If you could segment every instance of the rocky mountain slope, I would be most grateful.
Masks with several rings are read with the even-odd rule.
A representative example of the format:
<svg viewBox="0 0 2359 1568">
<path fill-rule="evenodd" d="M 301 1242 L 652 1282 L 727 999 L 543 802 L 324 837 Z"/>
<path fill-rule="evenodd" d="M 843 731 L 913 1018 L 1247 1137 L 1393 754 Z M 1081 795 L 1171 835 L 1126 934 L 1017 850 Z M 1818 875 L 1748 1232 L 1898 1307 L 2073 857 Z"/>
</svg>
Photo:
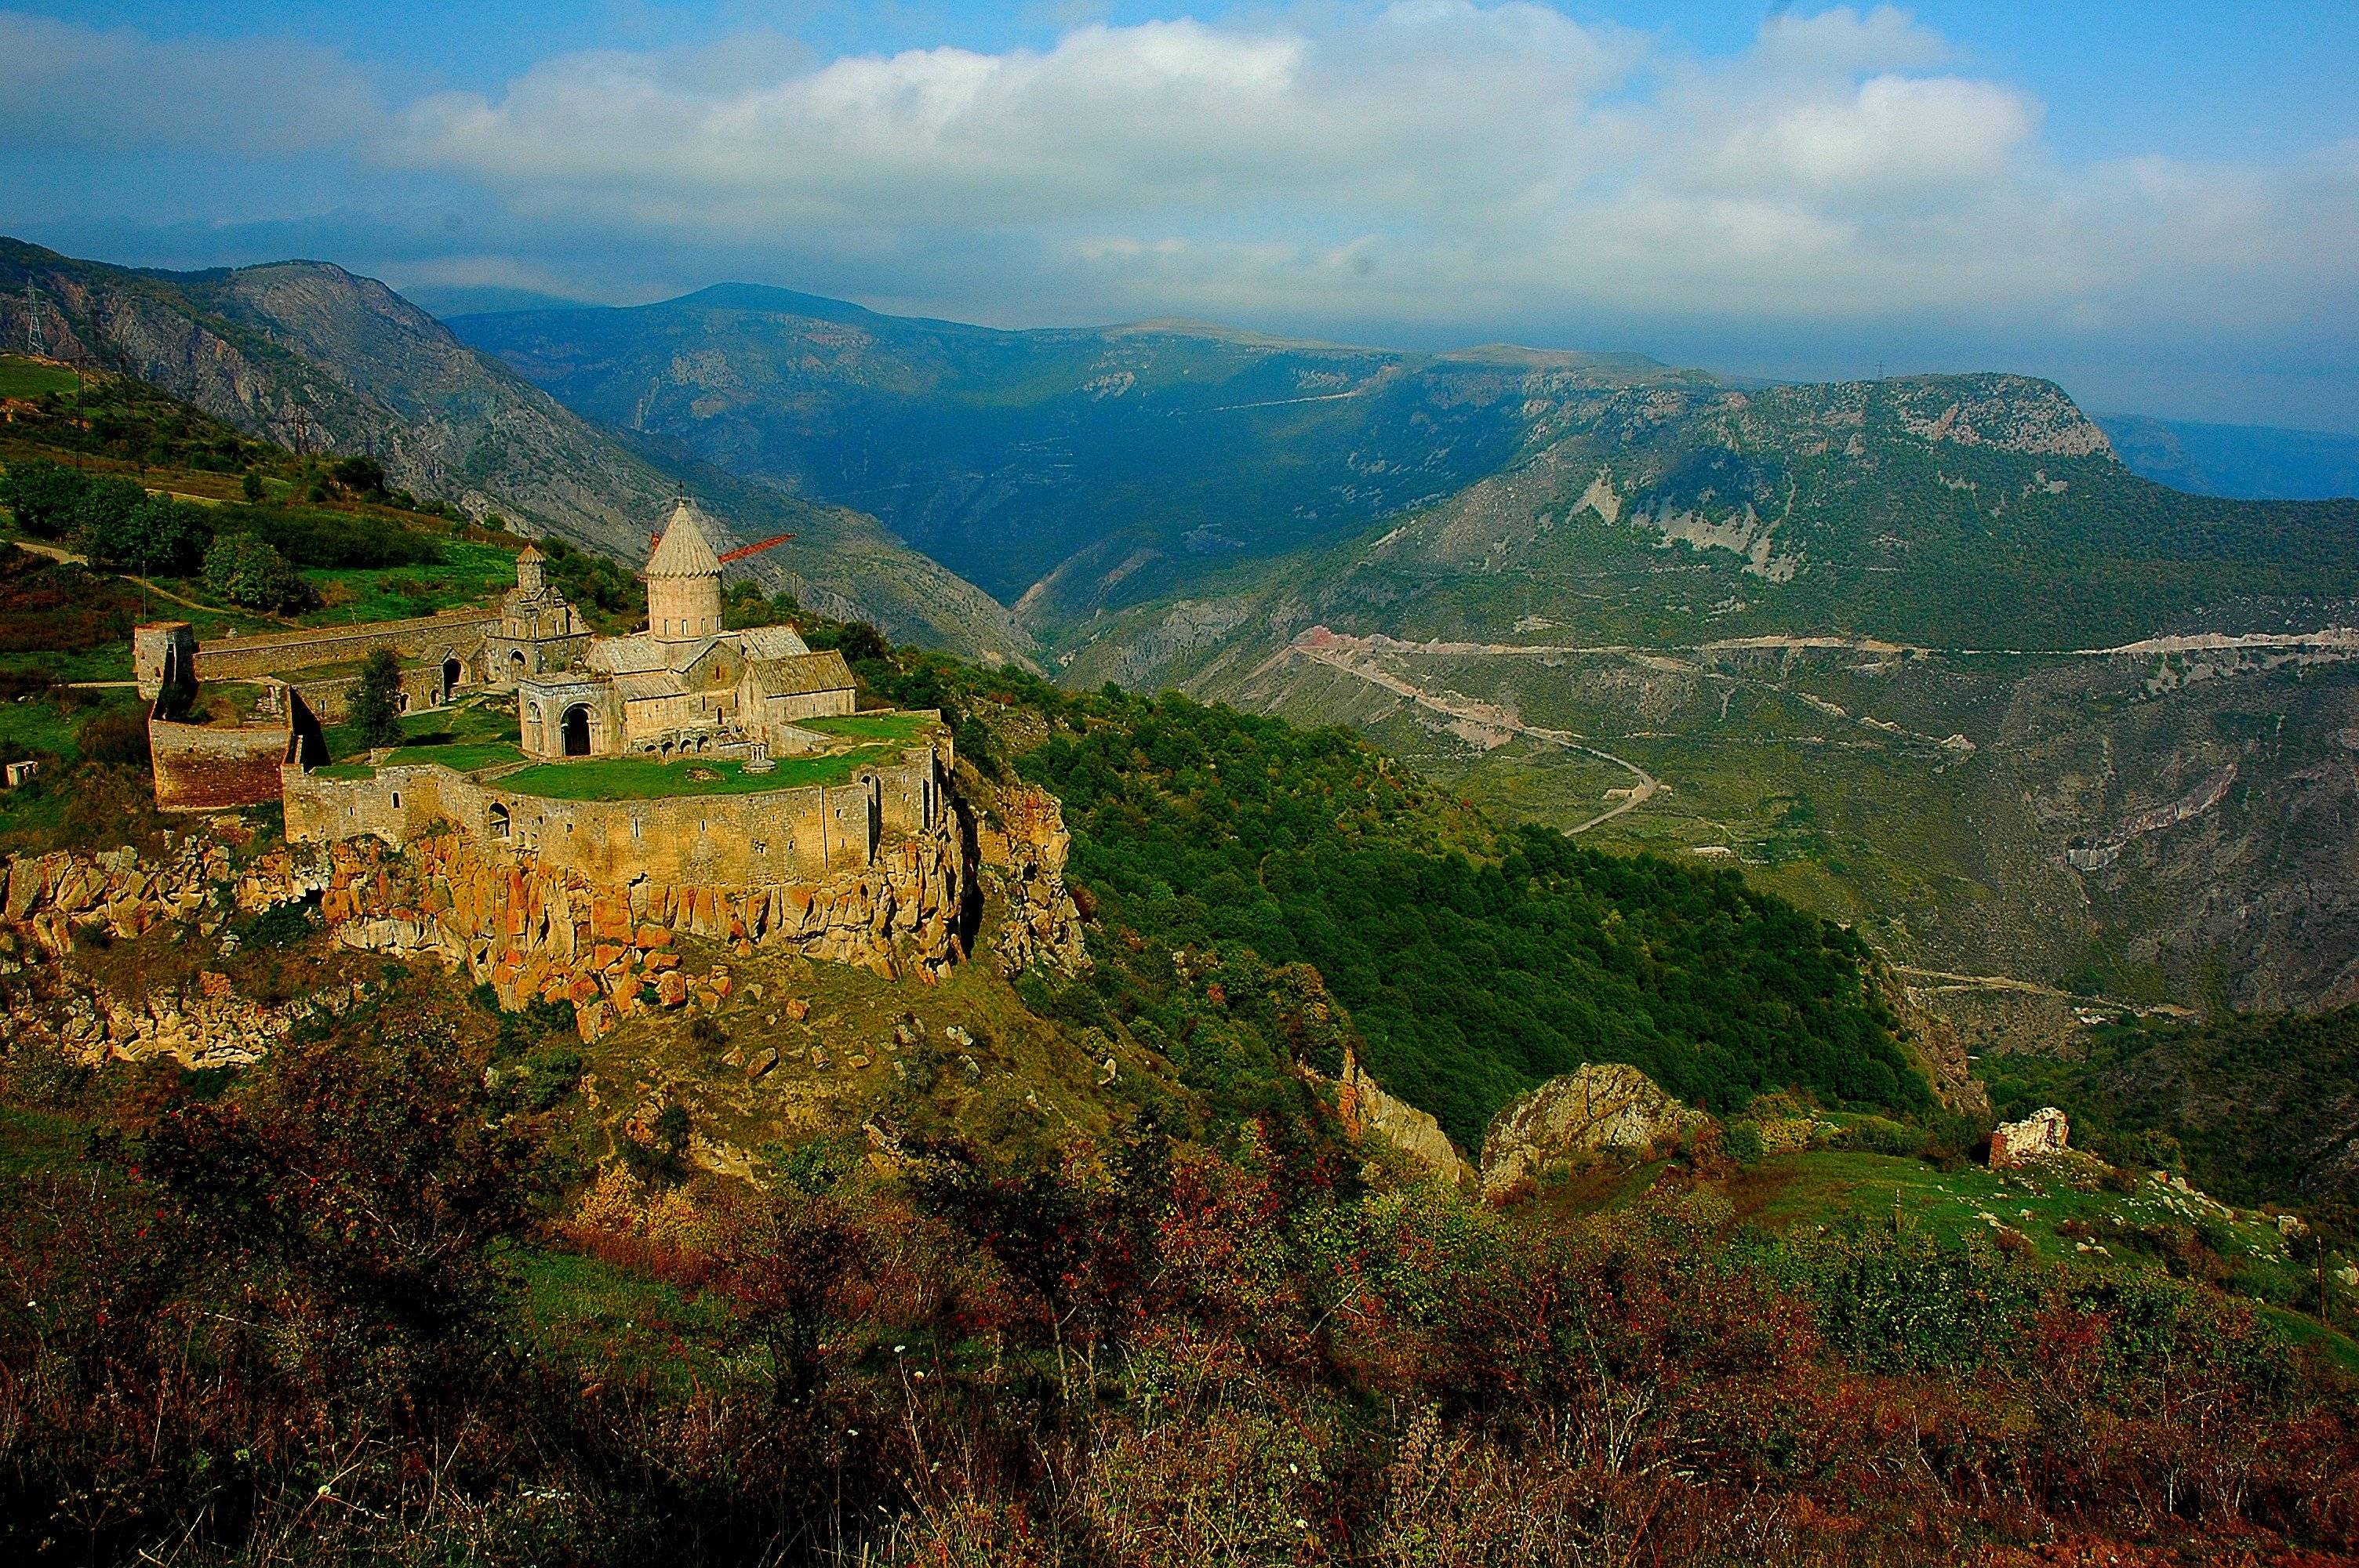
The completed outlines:
<svg viewBox="0 0 2359 1568">
<path fill-rule="evenodd" d="M 392 483 L 633 560 L 668 498 L 686 484 L 748 539 L 792 530 L 796 543 L 756 558 L 745 568 L 775 587 L 789 587 L 831 613 L 867 615 L 905 636 L 978 654 L 1014 654 L 1024 643 L 1001 608 L 856 512 L 807 503 L 766 486 L 635 449 L 578 417 L 383 286 L 325 263 L 294 262 L 186 274 L 134 271 L 65 257 L 21 242 L 0 240 L 0 350 L 47 351 L 125 372 L 301 453 L 364 452 L 380 458 Z"/>
<path fill-rule="evenodd" d="M 895 319 L 808 297 L 731 287 L 633 311 L 536 311 L 465 319 L 458 329 L 585 414 L 697 450 L 722 465 L 875 507 L 920 545 L 1012 600 L 1068 686 L 1181 687 L 1307 722 L 1353 722 L 1479 799 L 1611 842 L 1723 853 L 1822 912 L 1861 923 L 1898 962 L 2034 987 L 1997 993 L 1979 981 L 1936 993 L 1970 1038 L 2052 1039 L 2071 1032 L 2075 989 L 2142 1004 L 2188 1001 L 2218 973 L 2245 1005 L 2312 1006 L 2349 995 L 2359 873 L 2347 853 L 2352 649 L 2305 636 L 2359 615 L 2359 503 L 2242 503 L 2167 490 L 2124 467 L 2105 432 L 2053 384 L 2000 373 L 1742 389 L 1637 360 L 1488 350 L 1441 357 L 1277 341 L 1180 324 L 1027 334 Z M 2251 649 L 2199 641 L 2248 633 L 2293 641 Z"/>
<path fill-rule="evenodd" d="M 1013 604 L 1040 633 L 1190 582 L 1209 568 L 1350 533 L 1375 519 L 1448 496 L 1513 460 L 1526 443 L 1532 409 L 1581 390 L 1705 382 L 1638 357 L 1485 348 L 1438 355 L 1293 341 L 1183 321 L 1014 332 L 891 316 L 789 291 L 730 284 L 642 308 L 531 311 L 462 318 L 452 327 L 591 419 L 652 435 L 725 468 L 875 513 L 905 537 Z"/>
<path fill-rule="evenodd" d="M 1644 388 L 1593 395 L 1538 422 L 1532 454 L 1441 503 L 1341 544 L 1223 575 L 1081 629 L 1064 653 L 1069 683 L 1174 684 L 1306 722 L 1351 722 L 1472 796 L 1611 842 L 1700 850 L 1748 863 L 1756 878 L 1866 930 L 1901 963 L 2047 989 L 2048 1000 L 1947 981 L 1940 1001 L 1974 1038 L 2049 1042 L 2075 1028 L 2066 992 L 2187 1004 L 2218 978 L 2241 1005 L 2311 1007 L 2350 999 L 2359 935 L 2359 865 L 2349 854 L 2359 679 L 2351 585 L 2359 581 L 2359 505 L 2233 503 L 2166 491 L 2124 470 L 2098 428 L 2047 383 L 1988 375 L 1760 390 Z"/>
</svg>

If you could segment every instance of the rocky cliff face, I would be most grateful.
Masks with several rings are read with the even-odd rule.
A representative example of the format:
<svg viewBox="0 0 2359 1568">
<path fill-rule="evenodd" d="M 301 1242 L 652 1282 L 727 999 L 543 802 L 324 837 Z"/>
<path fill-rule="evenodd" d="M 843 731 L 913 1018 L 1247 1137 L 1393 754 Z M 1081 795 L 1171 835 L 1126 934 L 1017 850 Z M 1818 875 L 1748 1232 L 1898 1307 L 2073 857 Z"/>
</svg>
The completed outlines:
<svg viewBox="0 0 2359 1568">
<path fill-rule="evenodd" d="M 2069 1146 L 2069 1121 L 2063 1110 L 2049 1106 L 2020 1121 L 2002 1124 L 1993 1130 L 1988 1162 L 1993 1170 L 2018 1166 L 2038 1158 L 2065 1152 Z"/>
<path fill-rule="evenodd" d="M 956 838 L 944 834 L 890 845 L 869 868 L 812 883 L 740 888 L 658 886 L 641 881 L 625 890 L 595 888 L 580 877 L 453 834 L 419 841 L 400 855 L 365 838 L 328 846 L 329 872 L 321 909 L 338 942 L 357 949 L 429 957 L 495 986 L 506 1007 L 539 1000 L 571 1003 L 584 1037 L 594 1037 L 631 1011 L 687 1003 L 700 986 L 681 972 L 673 935 L 686 933 L 748 953 L 757 946 L 788 945 L 817 958 L 858 965 L 890 978 L 908 973 L 937 979 L 962 956 L 958 928 L 967 870 Z"/>
<path fill-rule="evenodd" d="M 947 832 L 891 844 L 870 867 L 804 885 L 594 888 L 579 877 L 451 833 L 395 852 L 372 838 L 274 849 L 238 867 L 226 846 L 191 835 L 164 861 L 145 860 L 128 848 L 92 857 L 65 853 L 9 859 L 0 880 L 0 979 L 12 1018 L 80 1056 L 171 1054 L 194 1066 L 251 1060 L 310 1011 L 350 1005 L 331 997 L 270 1009 L 239 1000 L 224 982 L 134 997 L 107 994 L 77 979 L 71 967 L 79 943 L 141 936 L 169 922 L 189 925 L 202 938 L 221 937 L 231 914 L 317 902 L 330 936 L 346 949 L 429 959 L 495 986 L 506 1007 L 543 1000 L 571 1003 L 584 1038 L 595 1037 L 634 1010 L 679 1007 L 727 995 L 726 969 L 690 974 L 675 942 L 683 934 L 746 952 L 778 945 L 891 977 L 939 978 L 963 956 L 960 922 L 971 872 L 957 835 Z M 1081 953 L 1071 904 L 1038 893 L 1054 873 L 1037 873 L 1024 931 L 1052 954 Z"/>
<path fill-rule="evenodd" d="M 1002 971 L 1013 977 L 1038 962 L 1071 974 L 1090 968 L 1079 910 L 1061 877 L 1071 847 L 1058 799 L 1035 786 L 1024 785 L 995 792 L 990 803 L 990 820 L 976 830 L 984 877 L 1005 902 L 1007 914 L 995 939 L 994 949 Z"/>
<path fill-rule="evenodd" d="M 1478 1174 L 1445 1134 L 1435 1118 L 1389 1094 L 1362 1067 L 1354 1053 L 1346 1046 L 1342 1076 L 1337 1081 L 1337 1111 L 1355 1138 L 1381 1140 L 1400 1153 L 1418 1173 L 1453 1186 L 1472 1186 Z"/>
<path fill-rule="evenodd" d="M 67 853 L 11 857 L 0 870 L 0 1004 L 6 1015 L 5 1045 L 51 1051 L 80 1065 L 167 1056 L 191 1069 L 251 1063 L 308 1017 L 342 1014 L 364 996 L 364 987 L 334 988 L 285 1002 L 262 1003 L 239 996 L 226 975 L 205 970 L 190 979 L 129 992 L 93 981 L 75 961 L 82 948 L 144 936 L 166 925 L 185 925 L 194 936 L 235 947 L 223 930 L 234 914 L 303 899 L 318 884 L 316 871 L 291 864 L 260 875 L 237 876 L 229 846 L 192 834 L 177 840 L 168 857 L 150 860 L 126 847 L 92 856 Z"/>
<path fill-rule="evenodd" d="M 1708 1123 L 1709 1118 L 1674 1099 L 1637 1068 L 1621 1064 L 1591 1064 L 1541 1085 L 1502 1109 L 1486 1130 L 1482 1151 L 1481 1181 L 1484 1196 L 1497 1202 L 1529 1187 L 1549 1165 L 1605 1154 L 1642 1157 L 1677 1143 L 1683 1135 Z"/>
</svg>

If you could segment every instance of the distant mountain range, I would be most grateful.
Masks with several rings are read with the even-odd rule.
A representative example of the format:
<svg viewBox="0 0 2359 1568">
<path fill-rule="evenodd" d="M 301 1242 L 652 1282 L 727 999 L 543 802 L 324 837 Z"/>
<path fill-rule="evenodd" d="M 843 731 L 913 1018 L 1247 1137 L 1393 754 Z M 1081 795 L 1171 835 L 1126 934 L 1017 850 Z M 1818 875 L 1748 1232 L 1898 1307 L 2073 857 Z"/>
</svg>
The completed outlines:
<svg viewBox="0 0 2359 1568">
<path fill-rule="evenodd" d="M 2359 436 L 2266 427 L 2169 421 L 2135 415 L 2096 416 L 2125 465 L 2145 478 L 2194 493 L 2246 499 L 2323 499 L 2359 496 Z"/>
<path fill-rule="evenodd" d="M 625 309 L 549 310 L 461 318 L 452 329 L 588 417 L 811 496 L 869 510 L 913 544 L 1015 606 L 1034 627 L 1074 621 L 1184 586 L 1210 568 L 1355 532 L 1380 518 L 1442 500 L 1513 461 L 1530 440 L 1538 403 L 1636 385 L 1689 386 L 1709 379 L 1637 357 L 1484 348 L 1439 355 L 1288 341 L 1186 321 L 1012 332 L 895 316 L 782 289 L 728 284 L 660 304 Z"/>
<path fill-rule="evenodd" d="M 639 558 L 669 496 L 685 487 L 750 539 L 794 531 L 798 540 L 747 563 L 748 572 L 799 593 L 828 612 L 872 617 L 901 636 L 984 654 L 1016 655 L 1027 643 L 1001 606 L 851 509 L 817 504 L 745 477 L 644 447 L 586 422 L 497 362 L 459 341 L 436 319 L 381 284 L 323 263 L 299 261 L 193 273 L 139 271 L 72 259 L 19 241 L 0 239 L 0 349 L 79 358 L 139 377 L 223 419 L 302 452 L 364 452 L 379 457 L 396 485 L 574 539 L 631 563 Z"/>
</svg>

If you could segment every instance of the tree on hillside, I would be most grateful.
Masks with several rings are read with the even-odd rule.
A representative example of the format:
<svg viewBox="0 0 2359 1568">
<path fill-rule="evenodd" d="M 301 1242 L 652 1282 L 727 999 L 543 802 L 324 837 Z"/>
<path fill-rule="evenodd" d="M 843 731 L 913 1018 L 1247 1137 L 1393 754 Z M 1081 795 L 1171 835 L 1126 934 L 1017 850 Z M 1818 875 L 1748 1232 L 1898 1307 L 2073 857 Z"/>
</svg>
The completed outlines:
<svg viewBox="0 0 2359 1568">
<path fill-rule="evenodd" d="M 38 538 L 57 538 L 74 526 L 76 508 L 90 481 L 81 472 L 44 460 L 24 459 L 10 462 L 5 474 L 0 474 L 0 505 L 9 508 L 18 528 Z"/>
<path fill-rule="evenodd" d="M 147 574 L 184 575 L 198 567 L 210 537 L 208 523 L 198 508 L 163 496 L 150 496 L 135 482 L 111 479 L 93 481 L 77 507 L 76 537 L 93 562 Z"/>
<path fill-rule="evenodd" d="M 375 458 L 364 456 L 352 456 L 337 460 L 329 470 L 330 475 L 341 488 L 356 496 L 384 496 L 386 492 L 386 478 L 382 463 Z"/>
<path fill-rule="evenodd" d="M 252 534 L 230 534 L 218 537 L 203 557 L 203 577 L 208 587 L 235 605 L 283 613 L 299 611 L 318 603 L 316 591 L 270 543 Z"/>
<path fill-rule="evenodd" d="M 245 474 L 241 481 L 241 493 L 245 501 L 251 503 L 259 503 L 265 500 L 266 492 L 260 473 L 249 469 Z"/>
<path fill-rule="evenodd" d="M 348 717 L 364 747 L 398 744 L 403 738 L 399 709 L 399 665 L 393 652 L 381 647 L 369 654 L 348 701 Z"/>
</svg>

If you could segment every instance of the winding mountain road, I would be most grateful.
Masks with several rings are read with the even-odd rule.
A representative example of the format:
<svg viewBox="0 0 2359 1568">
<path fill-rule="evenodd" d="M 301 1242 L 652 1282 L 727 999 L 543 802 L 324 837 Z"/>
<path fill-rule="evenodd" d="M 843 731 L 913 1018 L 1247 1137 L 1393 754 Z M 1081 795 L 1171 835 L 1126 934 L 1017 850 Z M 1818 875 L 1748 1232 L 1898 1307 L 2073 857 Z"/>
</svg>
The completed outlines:
<svg viewBox="0 0 2359 1568">
<path fill-rule="evenodd" d="M 1636 781 L 1626 798 L 1565 831 L 1576 836 L 1640 806 L 1661 790 L 1660 781 L 1629 760 L 1590 745 L 1570 732 L 1528 725 L 1505 708 L 1456 695 L 1431 693 L 1385 670 L 1361 664 L 1352 656 L 1355 646 L 1343 639 L 1303 638 L 1288 645 L 1287 651 L 1352 676 L 1452 720 L 1452 730 L 1470 741 L 1496 743 L 1509 735 L 1523 736 L 1599 759 L 1627 771 Z"/>
</svg>

